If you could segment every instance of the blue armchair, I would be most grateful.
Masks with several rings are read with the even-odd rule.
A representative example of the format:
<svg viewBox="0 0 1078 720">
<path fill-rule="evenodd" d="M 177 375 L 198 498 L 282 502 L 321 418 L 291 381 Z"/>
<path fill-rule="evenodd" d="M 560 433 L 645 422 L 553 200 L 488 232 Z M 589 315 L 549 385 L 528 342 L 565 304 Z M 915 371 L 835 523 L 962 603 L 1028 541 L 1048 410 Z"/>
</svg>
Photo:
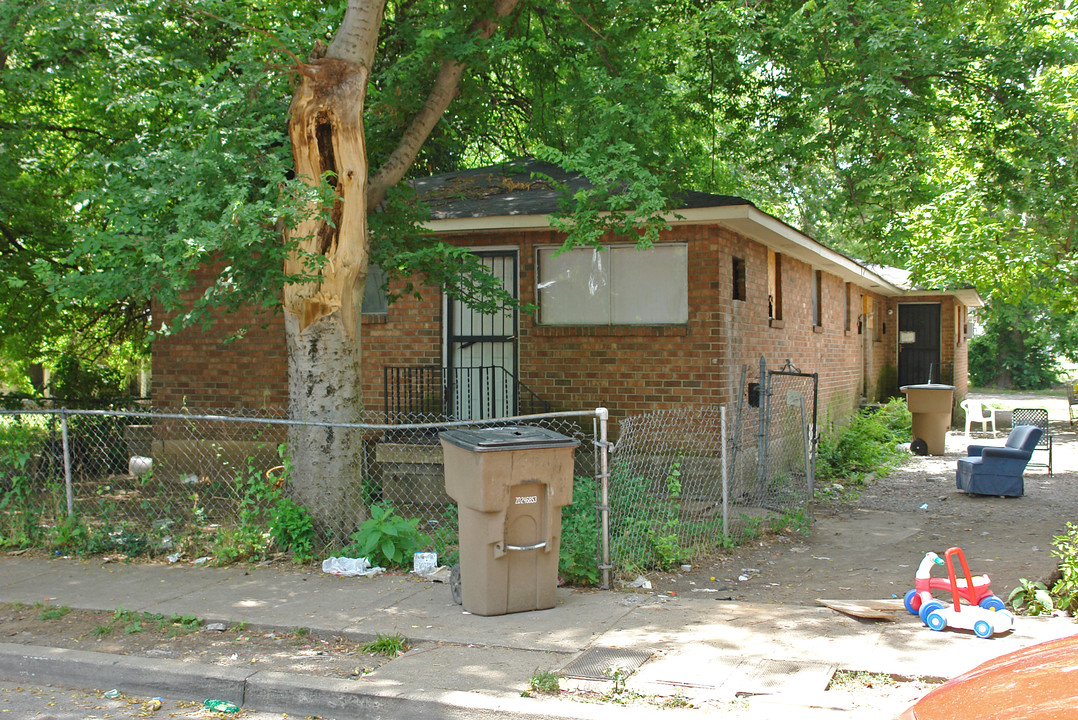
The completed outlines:
<svg viewBox="0 0 1078 720">
<path fill-rule="evenodd" d="M 1012 429 L 1004 446 L 971 445 L 968 449 L 968 457 L 958 459 L 956 479 L 958 489 L 974 494 L 1021 497 L 1024 493 L 1023 473 L 1042 434 L 1041 428 L 1023 424 Z"/>
</svg>

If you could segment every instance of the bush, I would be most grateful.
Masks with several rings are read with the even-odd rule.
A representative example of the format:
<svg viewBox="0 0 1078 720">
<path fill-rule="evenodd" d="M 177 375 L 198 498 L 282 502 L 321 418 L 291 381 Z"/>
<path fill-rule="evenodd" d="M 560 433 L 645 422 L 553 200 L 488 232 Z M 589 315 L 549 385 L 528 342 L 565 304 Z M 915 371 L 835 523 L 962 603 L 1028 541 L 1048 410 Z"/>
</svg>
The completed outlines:
<svg viewBox="0 0 1078 720">
<path fill-rule="evenodd" d="M 1078 525 L 1067 521 L 1065 534 L 1054 537 L 1054 546 L 1053 555 L 1060 560 L 1059 568 L 1060 578 L 1051 586 L 1051 595 L 1056 599 L 1055 606 L 1073 615 L 1078 608 Z"/>
<path fill-rule="evenodd" d="M 822 434 L 817 452 L 816 477 L 822 480 L 861 480 L 865 474 L 891 468 L 902 455 L 897 446 L 909 440 L 912 420 L 904 399 L 895 399 L 875 410 L 868 410 L 858 413 L 849 424 L 832 433 Z"/>
<path fill-rule="evenodd" d="M 597 549 L 599 540 L 598 511 L 596 506 L 595 483 L 594 478 L 576 477 L 574 480 L 572 505 L 562 508 L 562 528 L 559 563 L 559 574 L 565 582 L 573 584 L 596 584 L 599 580 L 599 572 L 597 560 Z"/>
<path fill-rule="evenodd" d="M 370 516 L 352 536 L 353 543 L 341 552 L 348 557 L 365 557 L 374 566 L 407 568 L 415 552 L 423 550 L 427 546 L 432 544 L 432 540 L 418 529 L 419 519 L 408 519 L 397 515 L 393 506 L 387 503 L 371 505 Z"/>
</svg>

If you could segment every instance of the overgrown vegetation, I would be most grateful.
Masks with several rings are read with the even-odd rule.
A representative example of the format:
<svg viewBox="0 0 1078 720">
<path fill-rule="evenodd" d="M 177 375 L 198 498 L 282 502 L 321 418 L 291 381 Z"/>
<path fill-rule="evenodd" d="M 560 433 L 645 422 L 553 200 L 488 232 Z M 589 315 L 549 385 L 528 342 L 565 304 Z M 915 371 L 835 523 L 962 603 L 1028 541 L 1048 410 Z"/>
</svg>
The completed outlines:
<svg viewBox="0 0 1078 720">
<path fill-rule="evenodd" d="M 281 474 L 271 479 L 260 469 L 256 467 L 253 458 L 247 457 L 247 467 L 236 474 L 235 483 L 240 493 L 238 521 L 235 526 L 221 529 L 216 536 L 212 553 L 218 563 L 225 564 L 239 560 L 262 559 L 272 550 L 291 553 L 295 562 L 303 562 L 313 557 L 315 534 L 313 521 L 307 510 L 286 496 L 282 491 L 290 479 L 291 464 L 284 445 L 278 445 L 278 454 L 282 461 Z"/>
<path fill-rule="evenodd" d="M 188 486 L 157 477 L 151 472 L 136 479 L 116 471 L 108 457 L 92 447 L 80 458 L 78 445 L 70 451 L 78 474 L 99 478 L 76 495 L 75 513 L 68 513 L 64 480 L 63 451 L 47 421 L 33 417 L 0 421 L 0 548 L 18 549 L 36 546 L 55 553 L 82 555 L 118 552 L 130 557 L 172 554 L 207 554 L 219 563 L 267 558 L 271 553 L 290 553 L 293 560 L 302 563 L 315 557 L 316 533 L 310 514 L 283 492 L 289 481 L 290 463 L 282 444 L 278 449 L 282 462 L 281 474 L 271 480 L 248 458 L 246 467 L 237 470 L 230 483 Z M 228 502 L 229 495 L 236 498 L 231 522 L 211 522 L 207 501 Z M 84 436 L 98 438 L 116 456 L 123 452 L 122 424 L 106 434 L 82 432 Z M 97 417 L 72 419 L 99 421 Z"/>
<path fill-rule="evenodd" d="M 684 547 L 680 542 L 681 533 L 692 530 L 680 520 L 678 501 L 682 493 L 681 478 L 681 456 L 668 465 L 665 476 L 658 480 L 627 472 L 626 468 L 615 465 L 610 484 L 610 544 L 612 557 L 617 558 L 620 566 L 617 571 L 628 574 L 651 568 L 668 569 L 686 561 L 691 555 L 691 548 Z"/>
<path fill-rule="evenodd" d="M 910 439 L 912 419 L 904 399 L 894 399 L 874 410 L 865 410 L 854 416 L 848 424 L 820 437 L 817 454 L 816 481 L 840 481 L 863 485 L 867 474 L 882 472 L 894 467 L 905 453 L 898 447 Z"/>
<path fill-rule="evenodd" d="M 1031 581 L 1024 578 L 1020 579 L 1019 584 L 1010 594 L 1008 602 L 1016 612 L 1029 615 L 1040 615 L 1049 614 L 1056 610 L 1061 610 L 1073 616 L 1078 610 L 1078 524 L 1067 521 L 1064 533 L 1053 538 L 1053 555 L 1059 560 L 1058 575 L 1047 584 L 1041 581 Z"/>
<path fill-rule="evenodd" d="M 367 644 L 362 647 L 363 652 L 372 655 L 381 655 L 388 658 L 394 658 L 402 654 L 408 650 L 410 646 L 409 642 L 405 636 L 399 634 L 389 635 L 378 634 L 377 639 Z"/>
<path fill-rule="evenodd" d="M 352 536 L 352 544 L 342 551 L 344 555 L 351 557 L 366 557 L 373 565 L 391 568 L 408 568 L 414 553 L 432 545 L 433 540 L 419 529 L 419 519 L 403 517 L 397 514 L 393 506 L 388 503 L 380 503 L 370 506 L 370 516 Z"/>
<path fill-rule="evenodd" d="M 572 505 L 562 508 L 562 522 L 559 564 L 559 575 L 567 583 L 585 585 L 598 583 L 600 578 L 598 569 L 599 521 L 594 478 L 588 477 L 574 477 Z"/>
</svg>

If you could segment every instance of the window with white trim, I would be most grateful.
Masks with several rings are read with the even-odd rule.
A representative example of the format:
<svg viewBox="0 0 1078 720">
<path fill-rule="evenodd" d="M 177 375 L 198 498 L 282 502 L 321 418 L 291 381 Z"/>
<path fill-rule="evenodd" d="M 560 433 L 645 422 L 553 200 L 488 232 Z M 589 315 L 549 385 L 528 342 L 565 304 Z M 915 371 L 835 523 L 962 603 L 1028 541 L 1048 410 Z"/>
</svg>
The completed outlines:
<svg viewBox="0 0 1078 720">
<path fill-rule="evenodd" d="M 380 267 L 372 263 L 368 268 L 368 273 L 364 289 L 364 295 L 362 313 L 366 315 L 373 314 L 387 315 L 388 300 L 385 288 L 386 274 Z"/>
<path fill-rule="evenodd" d="M 656 325 L 685 324 L 688 318 L 687 249 L 686 244 L 664 244 L 641 250 L 633 246 L 615 246 L 598 249 L 584 248 L 558 252 L 558 248 L 542 248 L 538 250 L 537 290 L 540 325 Z"/>
</svg>

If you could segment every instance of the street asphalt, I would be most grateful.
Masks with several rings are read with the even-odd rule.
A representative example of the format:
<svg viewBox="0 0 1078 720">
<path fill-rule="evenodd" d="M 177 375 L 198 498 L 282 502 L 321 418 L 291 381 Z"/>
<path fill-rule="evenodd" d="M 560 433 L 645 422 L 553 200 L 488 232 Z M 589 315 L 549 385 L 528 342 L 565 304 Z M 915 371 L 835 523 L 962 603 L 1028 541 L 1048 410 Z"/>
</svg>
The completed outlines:
<svg viewBox="0 0 1078 720">
<path fill-rule="evenodd" d="M 653 716 L 655 706 L 598 705 L 562 697 L 522 697 L 535 670 L 563 671 L 585 665 L 583 675 L 613 664 L 627 669 L 634 660 L 643 664 L 623 680 L 626 688 L 642 695 L 690 697 L 699 709 L 662 711 L 673 716 L 707 711 L 760 718 L 858 717 L 858 707 L 835 702 L 825 690 L 834 670 L 863 671 L 901 677 L 950 678 L 1002 653 L 1077 631 L 1071 617 L 1017 618 L 1013 632 L 986 640 L 964 632 L 933 632 L 901 609 L 888 621 L 861 620 L 825 607 L 737 603 L 714 598 L 558 588 L 555 608 L 490 617 L 469 614 L 453 602 L 448 586 L 409 575 L 350 578 L 279 566 L 215 568 L 185 564 L 105 563 L 98 559 L 0 558 L 0 602 L 48 602 L 73 608 L 195 615 L 211 622 L 244 623 L 253 628 L 308 629 L 358 639 L 400 633 L 415 643 L 431 642 L 423 652 L 408 652 L 360 679 L 342 679 L 0 642 L 0 680 L 95 689 L 120 688 L 125 693 L 181 699 L 223 698 L 248 708 L 302 717 L 349 718 L 576 718 Z M 563 686 L 604 690 L 611 680 L 566 680 Z"/>
</svg>

